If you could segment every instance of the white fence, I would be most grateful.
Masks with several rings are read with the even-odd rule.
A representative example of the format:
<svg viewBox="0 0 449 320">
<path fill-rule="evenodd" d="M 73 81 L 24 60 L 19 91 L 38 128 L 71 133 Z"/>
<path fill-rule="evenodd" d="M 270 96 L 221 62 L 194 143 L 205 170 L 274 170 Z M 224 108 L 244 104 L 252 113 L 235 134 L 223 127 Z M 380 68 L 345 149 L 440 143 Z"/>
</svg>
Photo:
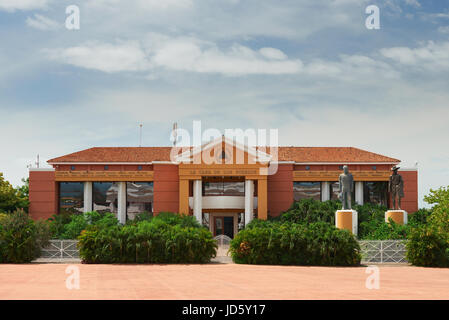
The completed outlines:
<svg viewBox="0 0 449 320">
<path fill-rule="evenodd" d="M 79 258 L 79 252 L 77 246 L 78 240 L 50 240 L 50 244 L 46 247 L 41 249 L 41 254 L 40 258 L 45 258 L 49 259 L 53 258 L 62 259 L 73 259 Z"/>
<path fill-rule="evenodd" d="M 406 253 L 406 241 L 400 240 L 363 240 L 358 242 L 361 248 L 362 258 L 362 262 L 367 263 L 408 263 L 405 257 Z"/>
<path fill-rule="evenodd" d="M 361 249 L 363 263 L 407 263 L 405 256 L 406 252 L 405 241 L 399 240 L 363 240 L 359 242 Z M 79 252 L 77 246 L 77 240 L 51 240 L 49 245 L 41 250 L 41 258 L 70 259 L 79 258 Z M 217 242 L 221 251 L 225 252 L 229 248 L 230 238 L 226 236 L 218 236 L 214 238 Z"/>
</svg>

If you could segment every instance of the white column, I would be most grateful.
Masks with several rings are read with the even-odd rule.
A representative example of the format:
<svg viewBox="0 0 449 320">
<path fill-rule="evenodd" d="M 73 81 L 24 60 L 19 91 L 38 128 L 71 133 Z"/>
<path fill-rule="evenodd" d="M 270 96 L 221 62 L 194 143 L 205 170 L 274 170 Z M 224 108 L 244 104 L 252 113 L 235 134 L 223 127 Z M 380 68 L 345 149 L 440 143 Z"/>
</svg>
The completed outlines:
<svg viewBox="0 0 449 320">
<path fill-rule="evenodd" d="M 119 221 L 122 225 L 126 223 L 126 182 L 118 182 L 118 212 L 117 216 Z"/>
<path fill-rule="evenodd" d="M 356 181 L 355 184 L 355 202 L 360 205 L 363 205 L 364 201 L 364 185 L 363 181 Z"/>
<path fill-rule="evenodd" d="M 202 224 L 202 180 L 194 180 L 193 183 L 193 212 L 195 217 L 200 224 Z"/>
<path fill-rule="evenodd" d="M 245 180 L 245 226 L 253 219 L 254 203 L 254 181 L 252 180 Z"/>
<path fill-rule="evenodd" d="M 93 183 L 91 182 L 84 182 L 84 212 L 90 212 L 93 210 L 92 191 L 92 187 Z"/>
<path fill-rule="evenodd" d="M 330 182 L 321 182 L 321 201 L 326 201 L 330 200 Z"/>
</svg>

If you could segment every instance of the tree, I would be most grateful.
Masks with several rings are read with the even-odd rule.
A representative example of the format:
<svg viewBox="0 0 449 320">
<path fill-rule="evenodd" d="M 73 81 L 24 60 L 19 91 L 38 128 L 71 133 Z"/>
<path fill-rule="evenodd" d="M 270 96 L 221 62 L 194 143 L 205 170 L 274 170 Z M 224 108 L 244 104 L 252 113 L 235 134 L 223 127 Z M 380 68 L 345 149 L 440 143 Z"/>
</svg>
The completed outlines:
<svg viewBox="0 0 449 320">
<path fill-rule="evenodd" d="M 430 194 L 425 196 L 424 199 L 428 204 L 433 204 L 433 212 L 428 219 L 430 224 L 436 227 L 438 231 L 449 236 L 449 185 L 447 188 L 441 187 L 436 190 L 431 189 Z"/>
<path fill-rule="evenodd" d="M 22 181 L 23 185 L 19 187 L 16 188 L 17 194 L 17 200 L 18 200 L 17 204 L 17 208 L 25 209 L 23 210 L 28 213 L 29 201 L 29 178 L 25 179 L 26 178 L 22 178 Z"/>
<path fill-rule="evenodd" d="M 28 184 L 28 180 L 22 179 L 24 185 L 16 189 L 3 177 L 3 173 L 0 172 L 0 212 L 11 212 L 20 209 L 28 210 L 29 203 L 28 196 L 29 191 Z"/>
</svg>

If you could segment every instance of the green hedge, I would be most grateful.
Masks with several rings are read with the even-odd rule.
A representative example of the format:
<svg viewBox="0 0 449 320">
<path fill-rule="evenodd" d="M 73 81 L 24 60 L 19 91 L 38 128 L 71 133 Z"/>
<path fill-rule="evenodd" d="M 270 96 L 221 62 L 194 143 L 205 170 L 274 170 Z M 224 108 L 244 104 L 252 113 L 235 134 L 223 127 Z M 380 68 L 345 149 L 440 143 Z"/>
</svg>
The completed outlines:
<svg viewBox="0 0 449 320">
<path fill-rule="evenodd" d="M 26 263 L 31 261 L 40 256 L 40 252 L 41 246 L 47 245 L 50 235 L 48 225 L 42 221 L 37 221 L 35 222 L 29 218 L 28 214 L 23 211 L 17 211 L 10 214 L 2 214 L 0 217 L 0 263 Z"/>
<path fill-rule="evenodd" d="M 306 265 L 329 266 L 356 266 L 360 264 L 361 257 L 359 244 L 356 240 L 348 231 L 336 229 L 333 225 L 325 222 L 316 222 L 308 224 L 304 224 L 254 220 L 243 230 L 239 232 L 231 242 L 230 250 L 232 258 L 235 263 L 280 265 Z"/>
<path fill-rule="evenodd" d="M 151 219 L 133 222 L 124 226 L 118 225 L 113 226 L 97 225 L 89 225 L 79 236 L 79 242 L 80 256 L 85 263 L 208 263 L 216 254 L 217 245 L 209 230 L 199 225 L 193 217 L 167 213 L 163 213 Z"/>
<path fill-rule="evenodd" d="M 54 215 L 48 220 L 53 239 L 76 239 L 80 235 L 82 231 L 86 229 L 88 225 L 115 226 L 119 224 L 119 222 L 113 213 L 99 213 L 95 211 L 79 214 L 68 214 Z"/>
</svg>

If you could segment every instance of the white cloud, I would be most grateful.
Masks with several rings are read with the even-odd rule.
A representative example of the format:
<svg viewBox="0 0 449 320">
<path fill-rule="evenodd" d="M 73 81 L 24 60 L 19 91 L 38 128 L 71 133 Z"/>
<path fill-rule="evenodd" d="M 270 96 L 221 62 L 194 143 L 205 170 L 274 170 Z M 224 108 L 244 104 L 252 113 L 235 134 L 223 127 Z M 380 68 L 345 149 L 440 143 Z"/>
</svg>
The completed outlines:
<svg viewBox="0 0 449 320">
<path fill-rule="evenodd" d="M 368 82 L 386 78 L 390 79 L 399 78 L 399 73 L 393 69 L 390 65 L 382 61 L 376 60 L 370 57 L 359 55 L 340 55 L 338 61 L 333 61 L 319 60 L 317 59 L 306 65 L 305 71 L 308 75 L 321 77 L 325 76 L 331 78 L 336 78 L 340 81 L 345 81 Z"/>
<path fill-rule="evenodd" d="M 223 50 L 214 44 L 209 44 L 201 43 L 195 39 L 181 38 L 176 39 L 169 39 L 154 48 L 154 53 L 152 59 L 155 65 L 178 71 L 189 71 L 203 73 L 218 73 L 227 75 L 268 74 L 294 74 L 300 72 L 302 68 L 302 63 L 300 59 L 292 60 L 287 60 L 285 55 L 280 50 L 272 49 L 267 55 L 267 50 L 260 52 L 239 44 L 234 44 L 230 48 Z M 281 56 L 284 60 L 278 60 Z M 276 61 L 273 55 L 276 55 Z"/>
<path fill-rule="evenodd" d="M 436 43 L 430 40 L 426 45 L 416 48 L 401 47 L 385 48 L 380 50 L 380 54 L 401 64 L 415 67 L 419 69 L 424 69 L 432 71 L 438 71 L 449 68 L 449 42 Z"/>
<path fill-rule="evenodd" d="M 430 16 L 437 18 L 449 19 L 449 13 L 436 13 L 438 14 L 433 14 Z"/>
<path fill-rule="evenodd" d="M 449 26 L 441 26 L 438 28 L 438 32 L 445 34 L 449 34 Z"/>
<path fill-rule="evenodd" d="M 144 53 L 139 45 L 131 42 L 125 43 L 120 43 L 115 45 L 90 42 L 84 45 L 62 49 L 44 50 L 50 58 L 56 60 L 72 65 L 83 68 L 97 70 L 109 73 L 125 71 L 142 71 L 148 69 L 149 64 Z"/>
<path fill-rule="evenodd" d="M 171 70 L 204 73 L 216 73 L 234 76 L 252 74 L 292 74 L 300 72 L 303 63 L 298 59 L 294 60 L 288 60 L 286 55 L 282 51 L 272 48 L 264 48 L 260 51 L 255 51 L 248 47 L 236 44 L 227 49 L 222 50 L 215 44 L 185 37 L 172 38 L 157 34 L 152 35 L 145 51 L 138 43 L 112 44 L 87 43 L 83 45 L 64 49 L 46 50 L 50 58 L 65 63 L 88 69 L 93 69 L 105 72 L 138 71 L 151 70 L 155 68 L 163 68 Z"/>
<path fill-rule="evenodd" d="M 114 7 L 118 7 L 122 4 L 125 4 L 126 7 L 134 7 L 140 10 L 142 9 L 146 10 L 163 9 L 184 8 L 188 8 L 193 6 L 193 0 L 129 0 L 125 1 L 119 0 L 89 0 L 87 3 L 87 7 L 104 9 Z"/>
<path fill-rule="evenodd" d="M 26 20 L 26 24 L 31 27 L 37 29 L 46 31 L 47 30 L 54 30 L 58 28 L 59 27 L 59 23 L 53 20 L 39 14 L 34 14 L 34 18 L 30 17 L 29 16 Z"/>
<path fill-rule="evenodd" d="M 263 48 L 259 50 L 260 54 L 269 59 L 278 60 L 284 60 L 288 58 L 286 54 L 285 54 L 281 51 L 275 48 Z"/>
<path fill-rule="evenodd" d="M 12 11 L 21 10 L 27 10 L 42 9 L 47 7 L 50 1 L 51 0 L 0 0 L 0 10 Z"/>
<path fill-rule="evenodd" d="M 63 49 L 46 49 L 47 54 L 50 58 L 60 62 L 87 69 L 97 70 L 110 73 L 128 71 L 135 72 L 163 70 L 200 73 L 215 73 L 227 76 L 292 74 L 335 79 L 342 81 L 352 81 L 357 80 L 368 81 L 374 78 L 397 78 L 400 74 L 386 62 L 362 55 L 340 55 L 336 61 L 316 59 L 304 64 L 300 58 L 291 59 L 282 51 L 276 48 L 266 47 L 256 50 L 237 43 L 225 48 L 221 48 L 213 42 L 203 41 L 193 37 L 172 37 L 157 33 L 151 33 L 141 42 L 134 42 L 111 44 L 97 43 L 93 42 Z M 153 74 L 149 79 L 155 79 Z"/>
<path fill-rule="evenodd" d="M 421 4 L 417 1 L 419 0 L 405 0 L 405 3 L 412 6 L 416 8 L 420 8 L 421 6 Z"/>
</svg>

